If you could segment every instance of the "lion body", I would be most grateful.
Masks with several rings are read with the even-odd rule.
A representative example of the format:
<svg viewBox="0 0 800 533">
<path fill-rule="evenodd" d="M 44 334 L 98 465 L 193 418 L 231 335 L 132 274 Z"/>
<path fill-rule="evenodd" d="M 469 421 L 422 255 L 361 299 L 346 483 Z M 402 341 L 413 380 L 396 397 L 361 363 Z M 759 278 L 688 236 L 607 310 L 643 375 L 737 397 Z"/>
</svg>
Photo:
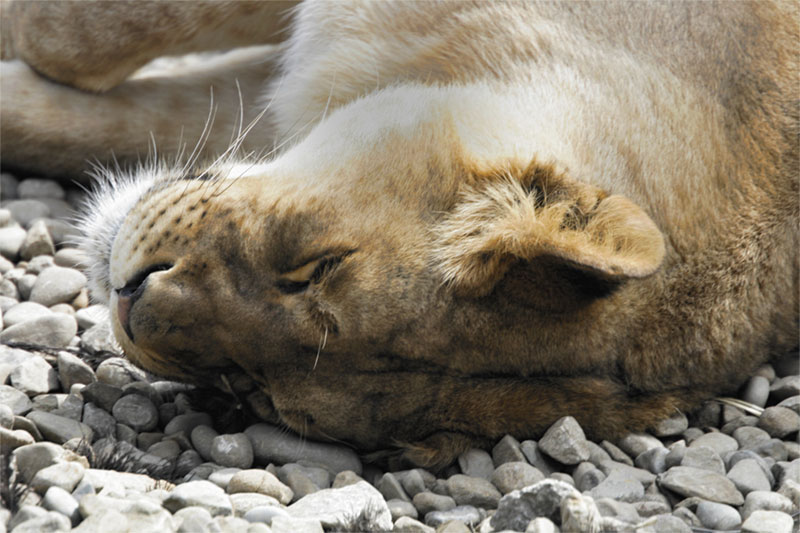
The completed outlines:
<svg viewBox="0 0 800 533">
<path fill-rule="evenodd" d="M 308 2 L 292 12 L 291 30 L 276 56 L 254 65 L 252 52 L 175 78 L 137 76 L 107 89 L 152 52 L 139 52 L 111 83 L 75 64 L 66 83 L 106 93 L 88 94 L 40 80 L 20 63 L 10 63 L 4 76 L 3 147 L 14 165 L 37 167 L 41 150 L 59 144 L 63 169 L 109 145 L 124 159 L 142 149 L 142 127 L 162 145 L 181 127 L 200 136 L 206 119 L 208 83 L 214 84 L 223 127 L 204 133 L 209 154 L 225 151 L 240 98 L 245 100 L 241 121 L 268 111 L 237 146 L 245 150 L 279 147 L 268 159 L 248 160 L 230 154 L 199 168 L 152 166 L 100 193 L 85 225 L 95 296 L 110 303 L 117 336 L 131 360 L 159 374 L 196 382 L 218 382 L 220 375 L 240 376 L 284 423 L 313 437 L 341 440 L 369 450 L 399 445 L 414 463 L 441 467 L 468 446 L 487 444 L 509 432 L 521 438 L 536 436 L 561 415 L 574 415 L 591 435 L 608 437 L 645 428 L 716 393 L 735 389 L 763 360 L 798 346 L 798 45 L 796 5 L 789 3 L 514 3 Z M 19 37 L 13 51 L 42 73 L 57 79 L 64 59 L 25 49 Z M 209 16 L 184 3 L 186 25 L 202 35 Z M 71 117 L 92 120 L 67 134 L 56 124 Z M 276 9 L 264 3 L 264 13 L 241 15 L 277 21 Z M 35 134 L 44 140 L 42 148 L 14 144 Z M 274 31 L 252 42 L 274 41 Z M 229 75 L 241 72 L 236 90 Z"/>
</svg>

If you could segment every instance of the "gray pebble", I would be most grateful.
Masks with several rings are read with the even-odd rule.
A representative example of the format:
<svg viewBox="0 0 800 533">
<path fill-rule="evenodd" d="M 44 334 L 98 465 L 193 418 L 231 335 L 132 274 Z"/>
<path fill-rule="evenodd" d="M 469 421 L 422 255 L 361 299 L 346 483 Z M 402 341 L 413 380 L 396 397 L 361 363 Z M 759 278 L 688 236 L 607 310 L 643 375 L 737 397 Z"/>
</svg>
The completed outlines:
<svg viewBox="0 0 800 533">
<path fill-rule="evenodd" d="M 27 351 L 10 347 L 5 345 L 0 345 L 0 384 L 5 383 L 8 377 L 15 368 L 23 362 L 29 359 L 37 356 Z"/>
<path fill-rule="evenodd" d="M 634 464 L 632 458 L 615 445 L 609 441 L 603 440 L 600 444 L 601 448 L 608 453 L 613 461 L 625 464 L 631 466 Z"/>
<path fill-rule="evenodd" d="M 98 381 L 117 387 L 121 389 L 126 385 L 135 381 L 141 381 L 145 379 L 144 373 L 126 360 L 120 357 L 112 357 L 103 361 L 97 368 L 95 372 Z"/>
<path fill-rule="evenodd" d="M 659 501 L 650 501 L 646 500 L 644 501 L 636 502 L 633 504 L 636 509 L 638 514 L 642 517 L 645 518 L 661 514 L 670 513 L 671 507 L 668 503 Z"/>
<path fill-rule="evenodd" d="M 192 429 L 190 434 L 192 445 L 204 459 L 208 461 L 212 460 L 211 455 L 211 448 L 214 438 L 218 436 L 218 433 L 212 428 L 207 425 L 198 425 Z"/>
<path fill-rule="evenodd" d="M 196 506 L 189 506 L 178 510 L 174 515 L 174 518 L 181 521 L 181 524 L 177 530 L 177 533 L 210 533 L 208 526 L 212 521 L 213 517 L 205 508 Z"/>
<path fill-rule="evenodd" d="M 660 440 L 646 433 L 630 433 L 617 442 L 617 446 L 630 457 L 635 458 L 646 451 L 655 448 L 663 448 L 664 446 Z"/>
<path fill-rule="evenodd" d="M 1 297 L 7 300 L 12 299 L 16 301 L 20 300 L 21 298 L 19 291 L 15 282 L 7 279 L 2 279 L 0 282 L 0 297 Z"/>
<path fill-rule="evenodd" d="M 165 426 L 164 433 L 168 435 L 182 431 L 189 436 L 195 427 L 203 425 L 208 426 L 212 426 L 212 420 L 209 414 L 198 412 L 190 412 L 188 413 L 178 415 L 174 418 Z"/>
<path fill-rule="evenodd" d="M 19 293 L 22 300 L 28 300 L 32 291 L 32 289 L 38 279 L 36 275 L 32 274 L 26 274 L 18 278 L 16 282 Z"/>
<path fill-rule="evenodd" d="M 573 473 L 573 478 L 577 489 L 582 492 L 591 490 L 602 482 L 606 478 L 605 474 L 598 469 L 595 465 L 589 462 L 583 462 L 578 465 Z"/>
<path fill-rule="evenodd" d="M 741 525 L 742 521 L 738 511 L 734 508 L 728 505 L 708 501 L 704 501 L 699 503 L 695 514 L 701 522 L 705 528 L 720 530 L 731 530 L 736 529 Z"/>
<path fill-rule="evenodd" d="M 29 484 L 31 488 L 35 490 L 40 494 L 45 494 L 50 487 L 59 487 L 68 493 L 74 489 L 84 476 L 85 469 L 83 465 L 74 461 L 65 461 L 56 463 L 38 470 Z"/>
<path fill-rule="evenodd" d="M 48 316 L 44 316 L 9 327 L 0 332 L 0 343 L 19 342 L 43 345 L 58 348 L 67 347 L 77 332 L 77 324 L 74 318 L 67 315 L 53 313 Z"/>
<path fill-rule="evenodd" d="M 436 533 L 435 529 L 422 523 L 417 520 L 410 517 L 400 517 L 395 522 L 393 531 L 399 533 Z"/>
<path fill-rule="evenodd" d="M 51 315 L 52 311 L 43 305 L 33 302 L 21 302 L 3 312 L 4 327 L 9 327 L 26 321 L 45 316 Z"/>
<path fill-rule="evenodd" d="M 666 470 L 666 457 L 670 451 L 662 446 L 648 449 L 637 456 L 634 462 L 636 467 L 648 470 L 649 471 L 654 474 L 659 474 Z"/>
<path fill-rule="evenodd" d="M 324 533 L 322 525 L 318 519 L 305 517 L 283 516 L 276 516 L 272 518 L 271 529 L 272 533 L 294 533 L 298 532 L 309 533 Z"/>
<path fill-rule="evenodd" d="M 571 475 L 570 475 L 565 472 L 555 472 L 550 474 L 549 478 L 552 479 L 557 480 L 570 485 L 574 487 L 575 485 L 574 480 Z"/>
<path fill-rule="evenodd" d="M 181 453 L 176 462 L 175 471 L 175 475 L 178 477 L 182 477 L 186 475 L 204 462 L 202 458 L 195 450 L 191 450 L 186 450 Z"/>
<path fill-rule="evenodd" d="M 489 453 L 481 449 L 472 448 L 462 453 L 458 458 L 458 463 L 461 470 L 464 474 L 473 477 L 479 477 L 489 480 L 495 467 L 492 457 Z"/>
<path fill-rule="evenodd" d="M 772 401 L 779 402 L 789 397 L 800 395 L 800 375 L 794 374 L 796 375 L 790 375 L 777 379 L 771 384 L 770 391 L 770 397 Z"/>
<path fill-rule="evenodd" d="M 87 425 L 72 419 L 43 411 L 32 411 L 26 415 L 36 426 L 44 438 L 55 443 L 62 444 L 73 438 L 83 438 L 92 443 L 93 432 L 90 427 Z"/>
<path fill-rule="evenodd" d="M 633 504 L 608 498 L 601 498 L 594 501 L 601 516 L 615 518 L 621 521 L 630 524 L 637 524 L 641 519 L 638 512 Z"/>
<path fill-rule="evenodd" d="M 800 414 L 800 395 L 792 396 L 781 401 L 777 406 L 782 407 L 788 408 L 799 414 Z"/>
<path fill-rule="evenodd" d="M 214 471 L 207 476 L 207 479 L 217 485 L 221 488 L 227 490 L 231 480 L 235 475 L 242 471 L 241 469 L 233 467 L 225 468 L 213 463 L 208 463 L 214 467 Z M 235 492 L 258 492 L 255 490 L 251 491 L 237 486 Z M 250 488 L 257 488 L 255 481 Z"/>
<path fill-rule="evenodd" d="M 768 378 L 757 375 L 751 378 L 747 383 L 741 397 L 742 400 L 756 405 L 760 407 L 765 407 L 770 391 L 770 384 Z"/>
<path fill-rule="evenodd" d="M 111 412 L 115 403 L 122 395 L 122 390 L 121 388 L 98 381 L 88 384 L 82 391 L 82 395 L 87 402 L 92 402 L 106 411 Z"/>
<path fill-rule="evenodd" d="M 777 511 L 755 511 L 744 522 L 741 529 L 742 533 L 791 533 L 793 528 L 794 523 L 791 515 Z"/>
<path fill-rule="evenodd" d="M 356 453 L 350 448 L 344 446 L 310 441 L 270 425 L 261 423 L 250 426 L 245 431 L 252 444 L 256 461 L 263 464 L 273 463 L 284 464 L 302 460 L 307 464 L 314 464 L 326 467 L 334 473 L 350 470 L 358 474 L 362 473 L 362 464 Z M 211 425 L 209 420 L 205 425 Z"/>
<path fill-rule="evenodd" d="M 8 429 L 13 429 L 14 418 L 15 414 L 11 407 L 0 401 L 0 427 Z"/>
<path fill-rule="evenodd" d="M 58 512 L 70 519 L 72 525 L 75 526 L 80 522 L 81 518 L 77 501 L 71 494 L 62 488 L 57 486 L 51 486 L 46 492 L 42 501 L 42 506 L 46 509 Z"/>
<path fill-rule="evenodd" d="M 447 488 L 449 493 L 459 506 L 468 505 L 484 508 L 496 508 L 499 501 L 502 496 L 495 486 L 487 480 L 480 478 L 475 478 L 460 474 L 450 476 L 447 481 Z"/>
<path fill-rule="evenodd" d="M 752 491 L 746 496 L 744 505 L 742 509 L 742 517 L 746 520 L 754 512 L 760 510 L 780 511 L 791 514 L 795 509 L 792 501 L 788 498 L 778 493 L 763 491 Z"/>
<path fill-rule="evenodd" d="M 54 258 L 50 255 L 38 255 L 29 260 L 27 264 L 26 271 L 29 273 L 38 275 L 44 270 L 55 265 Z"/>
<path fill-rule="evenodd" d="M 520 442 L 510 435 L 506 435 L 493 447 L 492 454 L 492 458 L 495 466 L 499 466 L 504 463 L 524 461 L 526 460 L 524 454 L 521 450 Z"/>
<path fill-rule="evenodd" d="M 55 264 L 62 267 L 71 268 L 81 270 L 89 264 L 89 258 L 85 251 L 81 249 L 69 247 L 65 247 L 57 251 L 54 257 Z"/>
<path fill-rule="evenodd" d="M 23 430 L 33 436 L 35 441 L 38 442 L 45 440 L 38 429 L 32 421 L 28 419 L 23 416 L 15 416 L 14 421 L 13 430 Z"/>
<path fill-rule="evenodd" d="M 68 394 L 58 408 L 52 411 L 52 413 L 72 419 L 77 421 L 81 420 L 83 409 L 83 399 L 76 394 Z"/>
<path fill-rule="evenodd" d="M 180 454 L 181 451 L 178 443 L 172 440 L 165 440 L 153 444 L 147 449 L 147 453 L 163 459 L 171 461 L 176 459 Z"/>
<path fill-rule="evenodd" d="M 392 517 L 393 522 L 402 517 L 418 518 L 419 514 L 417 510 L 411 502 L 398 499 L 388 499 L 386 502 Z"/>
<path fill-rule="evenodd" d="M 631 502 L 640 501 L 644 496 L 644 488 L 640 482 L 633 478 L 626 475 L 620 470 L 613 470 L 607 475 L 606 479 L 590 490 L 590 495 L 596 500 L 603 498 L 610 498 L 616 500 L 627 502 Z"/>
<path fill-rule="evenodd" d="M 775 406 L 766 408 L 758 420 L 758 427 L 764 430 L 772 437 L 781 438 L 800 430 L 800 415 L 788 408 Z"/>
<path fill-rule="evenodd" d="M 559 531 L 557 527 L 550 519 L 542 517 L 537 517 L 530 521 L 528 525 L 525 530 L 525 533 L 556 533 Z"/>
<path fill-rule="evenodd" d="M 204 508 L 213 516 L 227 516 L 232 514 L 232 507 L 228 495 L 218 486 L 208 481 L 191 481 L 177 485 L 163 502 L 163 506 L 168 510 L 173 513 L 182 508 L 190 506 L 198 506 Z"/>
<path fill-rule="evenodd" d="M 255 507 L 247 511 L 244 515 L 245 520 L 249 522 L 258 522 L 270 525 L 274 517 L 279 516 L 287 517 L 289 516 L 287 511 L 281 507 L 264 505 L 262 506 Z"/>
<path fill-rule="evenodd" d="M 17 187 L 17 196 L 21 199 L 31 199 L 48 198 L 65 199 L 65 191 L 59 183 L 54 180 L 31 178 L 20 181 Z"/>
<path fill-rule="evenodd" d="M 271 473 L 264 470 L 252 469 L 242 470 L 231 477 L 227 490 L 230 494 L 242 492 L 255 492 L 269 496 L 278 500 L 281 504 L 286 505 L 292 501 L 294 494 L 292 490 Z"/>
<path fill-rule="evenodd" d="M 65 516 L 59 513 L 52 511 L 46 512 L 46 515 L 39 518 L 35 518 L 21 523 L 13 529 L 13 533 L 51 533 L 69 531 L 71 524 L 69 519 Z"/>
<path fill-rule="evenodd" d="M 659 422 L 652 428 L 655 436 L 663 437 L 679 435 L 688 428 L 688 419 L 683 413 L 677 412 L 670 417 Z"/>
<path fill-rule="evenodd" d="M 402 485 L 407 495 L 412 498 L 417 494 L 426 490 L 426 485 L 420 469 L 413 469 L 406 472 L 400 479 Z"/>
<path fill-rule="evenodd" d="M 491 477 L 491 482 L 504 494 L 535 484 L 545 479 L 545 475 L 537 469 L 526 462 L 519 461 L 513 462 L 506 462 L 497 467 Z"/>
<path fill-rule="evenodd" d="M 94 372 L 89 365 L 76 356 L 68 352 L 63 351 L 59 353 L 57 360 L 58 370 L 58 375 L 62 386 L 65 390 L 69 390 L 75 383 L 85 384 L 89 384 L 97 380 L 96 379 Z"/>
<path fill-rule="evenodd" d="M 681 466 L 677 466 L 670 469 L 658 476 L 658 482 L 660 486 L 666 488 L 686 497 L 697 496 L 712 501 L 738 506 L 744 502 L 744 498 L 732 481 L 720 474 L 696 468 Z"/>
<path fill-rule="evenodd" d="M 157 409 L 147 397 L 136 394 L 123 396 L 115 403 L 112 409 L 112 413 L 115 419 L 119 422 L 125 424 L 138 431 L 149 431 L 157 427 L 158 421 L 158 413 Z"/>
<path fill-rule="evenodd" d="M 769 434 L 762 429 L 756 427 L 742 426 L 733 431 L 732 436 L 738 443 L 741 450 L 750 450 L 755 448 L 764 443 L 768 442 L 771 438 Z"/>
<path fill-rule="evenodd" d="M 9 454 L 14 450 L 23 446 L 35 443 L 33 436 L 25 430 L 17 429 L 16 430 L 0 427 L 0 454 L 7 456 Z"/>
<path fill-rule="evenodd" d="M 482 520 L 483 516 L 481 512 L 476 507 L 468 505 L 462 505 L 446 511 L 434 511 L 430 512 L 425 515 L 425 523 L 430 526 L 434 527 L 438 527 L 448 522 L 456 520 L 461 522 L 468 526 L 476 526 Z"/>
<path fill-rule="evenodd" d="M 32 357 L 24 361 L 10 373 L 9 378 L 11 385 L 20 391 L 30 396 L 46 393 L 55 390 L 59 388 L 57 373 L 42 357 Z"/>
<path fill-rule="evenodd" d="M 113 416 L 93 403 L 89 402 L 84 405 L 83 411 L 82 422 L 92 429 L 95 438 L 116 437 L 116 421 Z"/>
<path fill-rule="evenodd" d="M 138 394 L 146 397 L 157 407 L 162 403 L 162 399 L 159 393 L 148 383 L 144 381 L 136 381 L 123 386 L 122 391 L 122 396 L 126 396 L 132 394 Z"/>
<path fill-rule="evenodd" d="M 341 529 L 357 520 L 362 530 L 390 530 L 393 526 L 389 509 L 380 493 L 371 485 L 366 482 L 360 482 L 355 484 L 336 489 L 325 489 L 306 496 L 289 506 L 288 511 L 291 516 L 299 518 L 313 518 L 319 520 L 325 529 Z"/>
<path fill-rule="evenodd" d="M 697 447 L 692 447 L 685 449 L 682 459 L 680 463 L 681 466 L 697 468 L 713 472 L 724 475 L 726 471 L 724 462 L 718 453 L 713 449 L 706 446 L 701 446 Z"/>
<path fill-rule="evenodd" d="M 547 479 L 537 484 L 505 495 L 500 501 L 496 512 L 491 519 L 491 526 L 497 531 L 503 530 L 524 531 L 531 520 L 538 517 L 545 517 L 556 523 L 561 523 L 561 503 L 564 498 L 570 495 L 579 495 L 574 487 L 560 481 Z"/>
<path fill-rule="evenodd" d="M 76 297 L 87 284 L 87 280 L 84 274 L 77 270 L 62 267 L 54 266 L 43 271 L 38 277 L 30 296 L 31 300 L 46 306 L 50 306 L 63 302 L 68 303 Z"/>
<path fill-rule="evenodd" d="M 540 451 L 563 464 L 570 465 L 577 464 L 588 459 L 590 453 L 583 430 L 574 418 L 568 416 L 560 419 L 550 427 L 538 443 Z"/>
<path fill-rule="evenodd" d="M 753 451 L 759 455 L 766 458 L 770 458 L 776 461 L 785 461 L 788 457 L 788 452 L 783 442 L 779 439 L 774 438 L 767 442 L 759 445 Z"/>
<path fill-rule="evenodd" d="M 36 256 L 47 255 L 52 256 L 55 252 L 55 246 L 46 225 L 43 220 L 40 219 L 32 223 L 26 234 L 26 238 L 21 245 L 19 251 L 20 258 L 24 260 L 30 260 Z"/>
<path fill-rule="evenodd" d="M 618 471 L 628 478 L 635 479 L 644 486 L 647 487 L 651 485 L 656 479 L 656 475 L 646 470 L 630 466 L 626 464 L 613 462 L 606 462 L 599 465 L 600 470 L 607 476 L 614 471 Z"/>
<path fill-rule="evenodd" d="M 757 462 L 752 459 L 745 459 L 738 462 L 728 471 L 727 476 L 736 486 L 739 491 L 745 495 L 753 491 L 767 491 L 771 490 L 770 482 Z"/>
<path fill-rule="evenodd" d="M 102 304 L 95 304 L 79 310 L 76 313 L 76 318 L 80 329 L 85 330 L 89 329 L 99 323 L 109 322 L 110 318 L 110 313 L 108 307 Z"/>
<path fill-rule="evenodd" d="M 736 451 L 738 448 L 738 443 L 733 437 L 719 432 L 711 432 L 698 437 L 689 444 L 689 448 L 704 446 L 711 448 L 721 456 L 730 451 Z"/>
<path fill-rule="evenodd" d="M 385 473 L 375 484 L 375 486 L 381 493 L 387 501 L 395 499 L 411 503 L 411 498 L 406 493 L 398 479 L 391 473 Z"/>
<path fill-rule="evenodd" d="M 456 502 L 452 497 L 431 492 L 426 491 L 418 493 L 413 497 L 412 501 L 415 507 L 419 512 L 423 516 L 432 511 L 445 511 L 456 507 Z"/>
<path fill-rule="evenodd" d="M 0 254 L 4 257 L 12 261 L 17 259 L 21 247 L 28 233 L 23 228 L 16 226 L 12 226 L 10 227 L 4 227 L 0 228 Z"/>
<path fill-rule="evenodd" d="M 210 453 L 213 461 L 222 466 L 246 469 L 252 466 L 254 457 L 253 454 L 253 449 L 249 439 L 244 433 L 239 433 L 235 434 L 226 434 L 215 437 L 212 441 Z"/>
</svg>

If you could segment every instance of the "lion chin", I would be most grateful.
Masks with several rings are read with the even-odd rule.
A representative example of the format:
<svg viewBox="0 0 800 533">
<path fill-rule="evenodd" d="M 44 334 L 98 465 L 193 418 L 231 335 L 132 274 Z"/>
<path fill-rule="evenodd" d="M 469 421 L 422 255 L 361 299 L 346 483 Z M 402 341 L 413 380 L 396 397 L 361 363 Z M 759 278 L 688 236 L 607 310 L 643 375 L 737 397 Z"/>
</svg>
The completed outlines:
<svg viewBox="0 0 800 533">
<path fill-rule="evenodd" d="M 348 443 L 366 452 L 392 450 L 411 463 L 438 469 L 469 447 L 490 445 L 505 434 L 535 439 L 558 418 L 571 414 L 591 437 L 607 438 L 642 429 L 736 387 L 762 362 L 797 346 L 800 259 L 797 82 L 798 5 L 790 2 L 683 3 L 309 2 L 282 17 L 276 2 L 168 3 L 185 23 L 163 35 L 162 2 L 106 13 L 102 3 L 29 12 L 22 2 L 17 30 L 48 24 L 48 42 L 14 41 L 13 51 L 26 61 L 3 69 L 3 155 L 7 164 L 47 172 L 82 172 L 86 159 L 102 158 L 110 147 L 124 164 L 147 152 L 150 132 L 163 157 L 130 171 L 106 170 L 82 224 L 94 297 L 109 304 L 116 336 L 133 362 L 172 379 L 236 390 L 269 417 L 309 436 Z M 158 72 L 136 70 L 147 59 L 172 53 L 284 40 L 277 48 L 237 50 Z M 194 152 L 169 151 L 178 137 L 200 139 Z M 84 27 L 46 22 L 57 10 L 63 20 L 90 20 Z M 123 29 L 138 28 L 130 44 Z M 208 86 L 214 87 L 210 116 Z"/>
</svg>

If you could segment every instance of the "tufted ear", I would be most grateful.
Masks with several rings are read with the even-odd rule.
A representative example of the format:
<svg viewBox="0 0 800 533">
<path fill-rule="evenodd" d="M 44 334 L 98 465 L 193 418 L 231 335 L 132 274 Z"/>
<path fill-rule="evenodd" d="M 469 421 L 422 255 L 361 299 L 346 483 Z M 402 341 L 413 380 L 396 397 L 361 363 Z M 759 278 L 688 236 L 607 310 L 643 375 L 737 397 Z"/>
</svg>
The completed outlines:
<svg viewBox="0 0 800 533">
<path fill-rule="evenodd" d="M 481 296 L 489 293 L 511 266 L 522 261 L 532 262 L 539 258 L 564 264 L 605 281 L 620 282 L 630 278 L 641 278 L 653 274 L 661 264 L 665 251 L 662 234 L 644 211 L 625 197 L 607 194 L 598 188 L 556 173 L 552 168 L 532 165 L 526 169 L 507 173 L 501 177 L 479 179 L 465 191 L 458 202 L 436 229 L 436 260 L 446 282 L 462 295 Z"/>
</svg>

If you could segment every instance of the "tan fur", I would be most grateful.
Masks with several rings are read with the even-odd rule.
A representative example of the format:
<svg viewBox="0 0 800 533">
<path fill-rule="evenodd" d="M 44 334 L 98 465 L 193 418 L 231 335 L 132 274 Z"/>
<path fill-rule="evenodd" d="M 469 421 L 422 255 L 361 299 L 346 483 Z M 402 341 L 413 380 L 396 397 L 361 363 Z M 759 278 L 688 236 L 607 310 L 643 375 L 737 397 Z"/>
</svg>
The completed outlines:
<svg viewBox="0 0 800 533">
<path fill-rule="evenodd" d="M 396 445 L 412 463 L 440 468 L 469 446 L 490 444 L 500 436 L 535 437 L 560 416 L 574 415 L 591 436 L 611 438 L 627 430 L 641 429 L 715 394 L 735 389 L 760 362 L 798 346 L 798 252 L 798 14 L 795 2 L 637 2 L 493 3 L 467 2 L 308 2 L 294 11 L 289 36 L 274 61 L 257 65 L 235 54 L 174 76 L 138 74 L 101 94 L 87 94 L 41 80 L 19 61 L 3 62 L 2 147 L 6 164 L 48 172 L 79 171 L 84 157 L 105 157 L 108 146 L 124 161 L 143 151 L 149 130 L 163 151 L 183 128 L 199 136 L 208 115 L 208 85 L 214 85 L 220 124 L 209 132 L 205 155 L 223 152 L 237 121 L 238 79 L 247 121 L 267 105 L 267 114 L 246 137 L 243 151 L 279 148 L 265 160 L 229 155 L 206 165 L 148 166 L 100 193 L 84 224 L 95 296 L 111 305 L 115 333 L 131 360 L 166 377 L 220 385 L 223 374 L 243 386 L 241 392 L 296 431 L 377 451 Z M 205 8 L 181 4 L 186 25 L 206 31 Z M 34 68 L 68 84 L 79 82 L 31 59 Z M 119 28 L 125 10 L 97 10 L 98 26 L 109 16 Z M 81 71 L 77 53 L 58 59 L 46 59 Z M 34 32 L 38 24 L 23 16 L 19 32 Z M 228 6 L 234 24 L 238 7 Z"/>
</svg>

